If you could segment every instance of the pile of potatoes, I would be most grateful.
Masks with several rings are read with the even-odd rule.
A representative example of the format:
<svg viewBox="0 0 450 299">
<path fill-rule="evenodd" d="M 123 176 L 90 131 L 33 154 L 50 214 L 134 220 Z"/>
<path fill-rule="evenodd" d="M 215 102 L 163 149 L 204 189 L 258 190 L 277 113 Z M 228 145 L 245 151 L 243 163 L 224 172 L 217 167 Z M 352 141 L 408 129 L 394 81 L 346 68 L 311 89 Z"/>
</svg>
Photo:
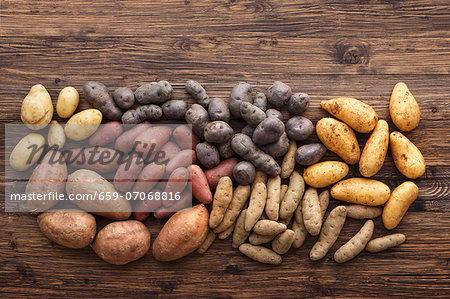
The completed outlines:
<svg viewBox="0 0 450 299">
<path fill-rule="evenodd" d="M 87 203 L 79 202 L 77 210 L 44 212 L 38 216 L 39 227 L 48 238 L 63 246 L 74 248 L 92 247 L 99 257 L 112 264 L 125 264 L 140 258 L 149 252 L 151 236 L 143 221 L 149 217 L 149 208 L 155 210 L 154 217 L 160 219 L 170 217 L 153 243 L 152 254 L 158 261 L 173 261 L 194 252 L 205 253 L 216 238 L 223 239 L 232 236 L 233 246 L 252 259 L 263 263 L 280 264 L 283 256 L 291 247 L 300 248 L 308 234 L 319 237 L 310 254 L 311 260 L 319 260 L 325 256 L 338 237 L 347 217 L 366 220 L 360 231 L 335 252 L 334 259 L 338 264 L 352 259 L 362 251 L 377 252 L 403 243 L 406 237 L 399 233 L 371 240 L 374 227 L 372 219 L 381 215 L 385 227 L 390 230 L 396 227 L 418 194 L 418 187 L 411 181 L 405 182 L 392 191 L 384 183 L 371 179 L 383 166 L 389 143 L 396 167 L 407 178 L 416 179 L 425 173 L 425 162 L 419 150 L 408 138 L 398 131 L 390 133 L 387 122 L 379 119 L 372 107 L 354 98 L 337 98 L 322 102 L 321 107 L 333 116 L 319 120 L 315 126 L 303 114 L 309 106 L 309 95 L 293 92 L 284 82 L 276 81 L 264 92 L 253 93 L 251 84 L 240 82 L 232 89 L 228 102 L 218 98 L 210 98 L 201 84 L 193 80 L 187 80 L 185 90 L 197 102 L 189 107 L 185 101 L 172 99 L 172 86 L 166 80 L 144 84 L 134 91 L 123 86 L 111 93 L 101 82 L 88 81 L 83 88 L 84 99 L 94 107 L 75 113 L 80 98 L 76 88 L 66 87 L 60 92 L 55 109 L 60 118 L 69 118 L 64 127 L 53 119 L 53 104 L 45 87 L 39 84 L 32 87 L 22 104 L 21 119 L 32 130 L 37 131 L 22 138 L 10 155 L 10 166 L 17 171 L 26 171 L 43 157 L 34 169 L 25 192 L 95 193 L 96 189 L 122 193 L 129 191 L 172 191 L 170 181 L 191 178 L 192 187 L 178 190 L 183 192 L 176 206 L 178 212 L 169 212 L 165 203 L 148 200 L 140 202 L 133 209 L 134 220 L 128 220 L 131 216 L 131 204 L 123 196 L 104 212 L 93 213 L 115 220 L 97 232 L 95 217 L 82 210 L 95 210 L 99 202 Z M 113 155 L 115 151 L 127 152 L 134 165 L 129 169 L 119 162 L 105 165 L 94 165 L 74 160 L 56 166 L 47 164 L 51 155 L 64 155 L 62 151 L 67 138 L 74 141 L 87 140 L 92 147 L 100 147 Z M 410 131 L 419 125 L 420 113 L 417 103 L 404 83 L 398 83 L 393 91 L 390 102 L 390 112 L 393 122 L 400 130 Z M 137 165 L 133 149 L 145 152 L 144 148 L 132 148 L 136 141 L 151 142 L 169 154 L 169 162 L 162 168 L 154 163 Z M 154 122 L 160 118 L 176 120 L 184 119 L 192 128 L 181 126 L 174 130 L 167 126 L 155 126 Z M 29 143 L 53 146 L 49 152 L 39 150 L 29 162 Z M 169 183 L 147 182 L 145 177 L 156 174 L 168 175 Z M 361 154 L 355 132 L 371 134 Z M 352 204 L 337 206 L 325 217 L 330 197 Z M 357 163 L 362 177 L 348 178 L 349 166 Z M 245 125 L 239 132 L 229 125 L 231 118 L 244 120 Z M 328 150 L 336 153 L 343 161 L 321 161 Z M 198 204 L 191 209 L 182 210 L 188 205 L 191 192 Z M 285 122 L 279 109 L 285 106 L 292 117 Z M 321 143 L 306 143 L 315 130 Z M 51 123 L 47 138 L 38 132 Z M 108 181 L 101 174 L 115 172 L 114 180 Z M 137 124 L 126 131 L 122 124 Z M 317 191 L 332 185 L 331 190 Z M 62 181 L 55 185 L 54 178 Z M 72 167 L 79 168 L 69 174 Z"/>
</svg>

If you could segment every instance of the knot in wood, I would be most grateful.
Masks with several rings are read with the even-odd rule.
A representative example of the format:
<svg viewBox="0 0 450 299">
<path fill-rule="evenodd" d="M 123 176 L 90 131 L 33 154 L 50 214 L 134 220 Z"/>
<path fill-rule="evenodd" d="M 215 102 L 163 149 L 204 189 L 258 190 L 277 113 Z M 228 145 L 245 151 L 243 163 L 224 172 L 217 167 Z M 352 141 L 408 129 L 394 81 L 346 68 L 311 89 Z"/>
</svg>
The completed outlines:
<svg viewBox="0 0 450 299">
<path fill-rule="evenodd" d="M 339 63 L 346 64 L 367 64 L 369 60 L 369 45 L 365 42 L 359 40 L 349 39 L 340 40 L 334 44 L 334 56 Z"/>
</svg>

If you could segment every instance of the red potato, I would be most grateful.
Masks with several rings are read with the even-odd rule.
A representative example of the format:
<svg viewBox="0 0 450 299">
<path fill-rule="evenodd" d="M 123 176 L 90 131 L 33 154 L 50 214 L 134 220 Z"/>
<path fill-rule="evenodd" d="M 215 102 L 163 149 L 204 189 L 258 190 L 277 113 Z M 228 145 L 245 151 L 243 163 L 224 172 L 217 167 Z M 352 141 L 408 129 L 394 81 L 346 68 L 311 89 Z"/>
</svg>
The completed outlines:
<svg viewBox="0 0 450 299">
<path fill-rule="evenodd" d="M 94 171 L 98 173 L 107 173 L 115 171 L 119 166 L 119 161 L 121 157 L 120 153 L 113 149 L 102 147 L 92 147 L 90 148 L 79 148 L 68 150 L 64 150 L 63 154 L 66 161 L 67 165 L 81 169 L 86 169 Z"/>
<path fill-rule="evenodd" d="M 89 139 L 89 144 L 92 146 L 97 146 L 95 145 L 102 146 L 107 145 L 115 140 L 122 134 L 123 130 L 122 124 L 118 121 L 112 121 L 105 124 L 100 125 L 100 126 L 97 130 Z"/>
<path fill-rule="evenodd" d="M 153 256 L 159 261 L 172 261 L 183 257 L 198 249 L 205 239 L 208 233 L 208 224 L 209 214 L 206 208 L 203 204 L 194 206 L 190 209 L 186 209 L 178 212 L 168 220 L 153 243 L 153 249 L 152 247 Z"/>
<path fill-rule="evenodd" d="M 214 190 L 216 187 L 221 177 L 228 176 L 233 179 L 232 173 L 235 166 L 239 161 L 237 158 L 232 158 L 225 160 L 220 163 L 215 167 L 211 169 L 206 170 L 205 173 L 208 183 L 211 189 Z"/>
<path fill-rule="evenodd" d="M 114 185 L 117 190 L 122 192 L 126 192 L 132 189 L 133 186 L 144 165 L 142 158 L 135 154 L 130 154 L 118 168 L 115 174 L 114 179 Z"/>
<path fill-rule="evenodd" d="M 121 151 L 125 153 L 131 152 L 133 148 L 134 144 L 134 141 L 138 135 L 139 135 L 151 126 L 149 122 L 147 121 L 146 121 L 144 122 L 136 125 L 130 129 L 121 134 L 116 140 L 115 145 L 115 149 Z"/>
<path fill-rule="evenodd" d="M 173 129 L 167 126 L 158 126 L 156 127 L 151 127 L 147 129 L 136 137 L 134 141 L 136 152 L 141 153 L 145 159 L 149 154 L 154 153 L 160 149 L 164 144 L 166 144 L 170 137 Z"/>
<path fill-rule="evenodd" d="M 173 158 L 181 151 L 180 147 L 174 142 L 170 141 L 168 142 L 160 148 L 160 151 L 165 153 L 165 159 L 171 160 Z"/>
<path fill-rule="evenodd" d="M 196 162 L 196 156 L 195 151 L 188 149 L 186 149 L 181 151 L 167 163 L 166 168 L 166 173 L 168 174 L 173 172 L 176 168 L 183 167 L 187 167 L 191 165 Z"/>
<path fill-rule="evenodd" d="M 195 198 L 204 204 L 210 204 L 213 198 L 206 176 L 202 169 L 197 165 L 194 164 L 187 169 L 191 172 L 192 189 L 192 193 Z"/>
<path fill-rule="evenodd" d="M 165 187 L 164 191 L 167 195 L 168 198 L 175 198 L 175 195 L 179 192 L 181 193 L 187 185 L 190 175 L 187 169 L 188 168 L 181 167 L 176 169 L 171 173 L 171 174 L 169 178 Z M 162 204 L 166 207 L 172 206 L 175 202 L 174 200 L 164 200 Z"/>
<path fill-rule="evenodd" d="M 159 164 L 152 162 L 144 167 L 140 173 L 133 187 L 133 192 L 144 192 L 146 193 L 152 190 L 152 189 L 159 181 L 163 176 L 165 172 L 165 164 Z"/>
<path fill-rule="evenodd" d="M 176 212 L 188 207 L 192 204 L 192 194 L 190 189 L 186 189 L 181 195 L 180 199 L 174 204 L 170 207 L 162 207 L 158 209 L 158 210 L 154 212 L 154 217 L 158 219 L 162 219 L 167 218 L 174 214 Z"/>
<path fill-rule="evenodd" d="M 134 208 L 133 217 L 137 220 L 142 222 L 144 221 L 149 217 L 150 213 L 157 210 L 161 205 L 161 201 L 151 200 L 147 198 L 148 199 L 137 201 Z M 162 190 L 156 188 L 151 191 L 155 193 L 158 192 L 162 192 Z"/>
<path fill-rule="evenodd" d="M 195 135 L 189 127 L 184 125 L 180 125 L 174 130 L 172 134 L 177 144 L 183 149 L 192 149 L 194 150 L 196 146 L 200 142 L 199 138 Z"/>
</svg>

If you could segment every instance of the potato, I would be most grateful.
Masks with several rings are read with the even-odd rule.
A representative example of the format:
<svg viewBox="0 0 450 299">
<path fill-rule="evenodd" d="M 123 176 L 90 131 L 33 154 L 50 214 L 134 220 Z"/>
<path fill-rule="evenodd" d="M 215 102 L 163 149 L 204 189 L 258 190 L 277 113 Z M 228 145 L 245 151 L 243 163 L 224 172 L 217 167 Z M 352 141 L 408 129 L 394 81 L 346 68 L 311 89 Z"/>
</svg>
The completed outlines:
<svg viewBox="0 0 450 299">
<path fill-rule="evenodd" d="M 265 212 L 268 218 L 268 219 L 272 220 L 277 221 L 279 217 L 279 210 L 281 198 L 281 177 L 279 176 L 270 177 L 267 183 L 267 200 L 265 208 Z"/>
<path fill-rule="evenodd" d="M 252 139 L 254 143 L 259 145 L 263 145 L 275 142 L 279 139 L 284 132 L 285 128 L 284 123 L 277 118 L 267 118 L 260 122 L 255 129 L 253 134 Z"/>
<path fill-rule="evenodd" d="M 381 182 L 376 180 L 363 178 L 351 178 L 339 182 L 331 188 L 331 196 L 336 199 L 343 201 L 369 206 L 376 206 L 384 204 L 389 198 L 390 194 L 390 190 L 388 186 Z"/>
<path fill-rule="evenodd" d="M 94 134 L 90 136 L 89 140 L 89 144 L 92 146 L 103 146 L 108 144 L 116 140 L 123 132 L 123 128 L 121 123 L 117 121 L 111 121 L 100 126 Z"/>
<path fill-rule="evenodd" d="M 124 160 L 122 164 L 120 164 L 115 174 L 113 182 L 116 189 L 121 192 L 127 192 L 131 190 L 135 182 L 144 166 L 144 163 L 142 158 L 135 154 L 130 154 Z"/>
<path fill-rule="evenodd" d="M 207 124 L 204 129 L 204 137 L 207 142 L 214 143 L 226 143 L 232 138 L 234 131 L 228 123 L 221 121 L 215 121 Z"/>
<path fill-rule="evenodd" d="M 249 237 L 249 240 L 250 244 L 257 246 L 258 245 L 265 244 L 271 242 L 276 236 L 277 238 L 277 234 L 271 235 L 261 235 L 257 234 L 254 232 L 252 232 Z"/>
<path fill-rule="evenodd" d="M 144 167 L 138 176 L 132 190 L 134 192 L 146 193 L 150 192 L 153 188 L 164 175 L 166 166 L 163 164 L 159 164 L 152 162 Z"/>
<path fill-rule="evenodd" d="M 205 240 L 197 250 L 198 253 L 200 254 L 204 254 L 209 248 L 212 244 L 216 238 L 216 234 L 212 231 L 209 231 L 207 236 Z"/>
<path fill-rule="evenodd" d="M 198 104 L 193 104 L 187 111 L 185 115 L 185 119 L 188 124 L 192 125 L 192 129 L 197 136 L 201 138 L 204 138 L 204 130 L 206 126 L 210 121 L 208 113 L 203 107 Z"/>
<path fill-rule="evenodd" d="M 207 108 L 210 103 L 210 99 L 202 85 L 196 81 L 192 80 L 187 80 L 185 84 L 185 90 L 195 99 L 197 103 L 206 108 Z"/>
<path fill-rule="evenodd" d="M 261 170 L 257 169 L 256 171 L 255 178 L 252 184 L 252 189 L 255 188 L 255 187 L 257 183 L 261 183 L 266 184 L 268 180 L 268 177 L 266 173 Z"/>
<path fill-rule="evenodd" d="M 305 169 L 303 174 L 303 178 L 306 184 L 312 187 L 317 188 L 323 188 L 333 184 L 339 181 L 345 177 L 348 173 L 349 169 L 348 165 L 342 162 L 336 161 L 325 161 L 312 165 Z"/>
<path fill-rule="evenodd" d="M 174 130 L 172 134 L 173 137 L 175 141 L 180 147 L 182 149 L 195 149 L 196 145 L 200 142 L 199 138 L 195 135 L 189 127 L 184 125 L 178 125 Z"/>
<path fill-rule="evenodd" d="M 254 105 L 260 109 L 265 112 L 267 109 L 267 99 L 265 94 L 261 92 L 257 93 L 256 94 L 253 101 L 253 105 Z"/>
<path fill-rule="evenodd" d="M 320 204 L 318 197 L 317 190 L 313 188 L 308 188 L 305 192 L 302 202 L 302 212 L 303 220 L 305 227 L 309 233 L 313 236 L 317 236 L 319 234 L 322 224 L 322 216 Z"/>
<path fill-rule="evenodd" d="M 145 120 L 154 120 L 162 118 L 163 112 L 162 108 L 158 106 L 153 104 L 148 104 L 150 105 L 142 105 L 135 109 L 132 109 L 128 110 L 122 115 L 121 120 L 123 124 L 137 124 L 142 122 Z"/>
<path fill-rule="evenodd" d="M 276 236 L 272 242 L 272 250 L 277 253 L 280 254 L 284 254 L 288 252 L 292 245 L 294 240 L 295 240 L 295 234 L 293 230 L 289 229 L 288 229 Z"/>
<path fill-rule="evenodd" d="M 322 219 L 324 219 L 325 214 L 329 204 L 329 192 L 328 190 L 324 190 L 324 191 L 320 193 L 318 197 L 321 210 Z"/>
<path fill-rule="evenodd" d="M 96 131 L 100 124 L 102 120 L 102 114 L 99 110 L 95 109 L 88 109 L 77 113 L 72 116 L 67 122 L 64 129 L 65 133 L 68 138 L 72 140 L 79 141 L 83 140 L 89 137 Z"/>
<path fill-rule="evenodd" d="M 223 240 L 227 238 L 229 236 L 230 236 L 234 229 L 234 226 L 230 226 L 230 227 L 225 230 L 226 231 L 221 232 L 217 235 L 218 239 Z"/>
<path fill-rule="evenodd" d="M 334 260 L 339 263 L 343 263 L 348 261 L 352 259 L 358 255 L 364 249 L 371 238 L 373 233 L 374 228 L 374 224 L 372 220 L 367 220 L 358 233 L 354 236 L 346 243 L 337 250 L 334 255 Z"/>
<path fill-rule="evenodd" d="M 383 223 L 386 229 L 391 230 L 398 226 L 403 217 L 411 204 L 415 201 L 418 195 L 419 189 L 416 184 L 410 181 L 408 181 L 403 183 L 393 190 L 391 195 L 389 199 L 386 203 L 384 207 L 382 217 Z"/>
<path fill-rule="evenodd" d="M 284 131 L 282 134 L 276 142 L 260 146 L 261 149 L 266 153 L 272 156 L 273 157 L 277 158 L 281 157 L 285 155 L 289 149 L 289 140 L 286 133 Z"/>
<path fill-rule="evenodd" d="M 365 248 L 366 251 L 373 253 L 379 252 L 399 245 L 405 242 L 407 237 L 403 234 L 397 233 L 395 234 L 387 235 L 385 236 L 370 240 L 367 244 Z"/>
<path fill-rule="evenodd" d="M 251 231 L 246 231 L 244 227 L 245 225 L 245 221 L 247 209 L 243 209 L 237 218 L 233 233 L 232 242 L 232 246 L 233 248 L 237 248 L 242 244 L 243 244 L 249 235 Z"/>
<path fill-rule="evenodd" d="M 314 126 L 310 120 L 304 117 L 300 116 L 297 116 L 290 118 L 286 124 L 286 132 L 289 138 L 289 139 L 297 141 L 303 141 L 309 138 L 314 131 Z"/>
<path fill-rule="evenodd" d="M 169 195 L 169 200 L 164 200 L 163 202 L 163 206 L 168 207 L 173 206 L 176 202 L 172 200 L 176 195 L 177 194 L 181 194 L 181 193 L 185 188 L 190 178 L 190 174 L 187 169 L 188 168 L 181 167 L 176 169 L 171 173 L 169 178 L 164 189 L 164 193 Z M 173 198 L 168 194 L 174 194 Z"/>
<path fill-rule="evenodd" d="M 73 87 L 70 86 L 63 88 L 60 92 L 57 100 L 56 109 L 58 116 L 62 118 L 68 118 L 72 116 L 78 106 L 79 102 L 79 94 L 77 90 Z"/>
<path fill-rule="evenodd" d="M 298 172 L 294 171 L 290 178 L 289 185 L 288 189 L 285 194 L 281 201 L 279 215 L 280 219 L 286 219 L 290 217 L 295 211 L 300 202 L 302 197 L 305 190 L 304 180 Z"/>
<path fill-rule="evenodd" d="M 90 82 L 85 83 L 83 87 L 84 94 L 87 101 L 90 104 L 101 112 L 105 118 L 112 120 L 120 120 L 123 113 L 121 109 L 117 106 L 107 88 L 103 83 L 92 81 L 88 81 Z"/>
<path fill-rule="evenodd" d="M 37 218 L 37 222 L 43 234 L 52 241 L 62 246 L 70 248 L 82 248 L 88 246 L 94 239 L 96 232 L 96 219 L 90 214 L 80 210 L 59 210 L 57 211 L 51 211 L 40 214 Z"/>
<path fill-rule="evenodd" d="M 247 102 L 243 102 L 240 106 L 240 114 L 241 116 L 250 126 L 255 127 L 262 121 L 266 118 L 266 115 L 264 111 L 252 104 Z"/>
<path fill-rule="evenodd" d="M 292 244 L 292 247 L 296 248 L 300 248 L 303 244 L 305 240 L 308 233 L 305 227 L 303 222 L 303 218 L 300 219 L 302 219 L 301 222 L 297 222 L 297 221 L 295 218 L 292 224 L 292 229 L 294 232 L 294 240 Z M 301 206 L 301 205 L 302 204 L 298 205 Z"/>
<path fill-rule="evenodd" d="M 21 119 L 24 124 L 32 130 L 39 130 L 43 128 L 49 124 L 53 116 L 53 105 L 49 94 L 43 85 L 37 84 L 32 87 L 27 95 L 24 99 L 22 103 L 21 110 Z"/>
<path fill-rule="evenodd" d="M 220 233 L 226 230 L 233 225 L 236 219 L 240 213 L 244 206 L 246 204 L 250 194 L 251 188 L 249 185 L 241 186 L 237 186 L 233 193 L 232 199 L 226 211 L 222 221 L 213 231 L 217 233 Z"/>
<path fill-rule="evenodd" d="M 283 219 L 279 218 L 278 221 L 278 223 L 285 224 L 283 225 L 289 226 L 289 224 L 290 224 L 293 217 L 293 214 L 291 215 L 287 218 Z"/>
<path fill-rule="evenodd" d="M 209 186 L 212 190 L 216 189 L 216 187 L 218 183 L 220 178 L 226 176 L 232 178 L 233 169 L 238 162 L 239 160 L 236 158 L 231 158 L 221 162 L 215 167 L 211 169 L 207 169 L 205 172 L 205 175 L 208 181 Z"/>
<path fill-rule="evenodd" d="M 87 169 L 92 170 L 99 173 L 109 173 L 117 170 L 120 164 L 121 156 L 118 152 L 112 149 L 103 147 L 96 147 L 86 148 L 82 147 L 69 150 L 66 150 L 62 152 L 65 158 L 67 165 L 77 168 L 83 169 Z"/>
<path fill-rule="evenodd" d="M 32 133 L 23 137 L 16 145 L 12 151 L 9 158 L 9 163 L 12 168 L 19 171 L 25 171 L 37 162 L 43 152 L 45 143 L 45 139 L 41 134 Z"/>
<path fill-rule="evenodd" d="M 280 233 L 284 232 L 287 228 L 286 224 L 279 223 L 276 221 L 271 220 L 267 219 L 263 219 L 265 220 L 260 220 L 254 225 L 253 230 L 256 234 L 267 236 L 272 235 L 277 235 Z"/>
<path fill-rule="evenodd" d="M 230 177 L 223 177 L 219 180 L 216 191 L 214 195 L 212 211 L 209 220 L 209 227 L 212 229 L 216 228 L 222 221 L 224 217 L 226 211 L 228 207 L 231 202 L 233 194 L 233 189 L 232 182 Z"/>
<path fill-rule="evenodd" d="M 141 105 L 148 104 L 161 104 L 165 102 L 170 99 L 172 95 L 173 89 L 169 82 L 165 81 L 160 81 L 158 82 L 152 82 L 141 86 L 136 89 L 134 93 L 136 101 Z"/>
<path fill-rule="evenodd" d="M 122 221 L 112 222 L 99 231 L 92 247 L 96 254 L 106 262 L 117 265 L 123 265 L 141 258 L 147 253 L 150 247 L 151 235 L 146 226 L 140 222 L 135 220 L 130 220 L 126 221 Z"/>
<path fill-rule="evenodd" d="M 242 162 L 237 163 L 233 169 L 233 177 L 238 184 L 243 185 L 248 185 L 252 183 L 254 181 L 256 173 L 256 170 L 253 164 L 249 162 L 245 161 L 240 161 Z"/>
<path fill-rule="evenodd" d="M 218 147 L 220 157 L 224 159 L 228 159 L 234 156 L 235 154 L 231 146 L 231 139 L 225 143 L 217 144 L 217 149 Z"/>
<path fill-rule="evenodd" d="M 325 146 L 323 144 L 319 143 L 315 143 L 313 144 L 309 144 L 301 146 L 298 148 L 295 154 L 295 161 L 299 164 L 303 166 L 307 166 L 315 164 L 319 162 L 323 157 L 326 154 L 327 150 Z"/>
<path fill-rule="evenodd" d="M 131 214 L 131 209 L 130 202 L 125 199 L 121 194 L 117 192 L 113 185 L 100 175 L 93 171 L 85 169 L 81 169 L 72 173 L 67 177 L 66 188 L 66 192 L 67 196 L 75 198 L 81 198 L 77 195 L 83 194 L 83 200 L 75 200 L 75 203 L 82 209 L 93 213 L 102 216 L 115 220 L 124 220 L 129 218 Z M 109 197 L 112 199 L 116 198 L 116 200 L 101 200 L 101 198 L 107 199 Z"/>
<path fill-rule="evenodd" d="M 346 208 L 343 206 L 338 206 L 331 211 L 328 216 L 324 223 L 317 241 L 312 248 L 310 252 L 310 260 L 315 261 L 322 259 L 326 255 L 328 251 L 333 245 L 339 236 L 340 232 L 344 225 L 346 218 Z"/>
<path fill-rule="evenodd" d="M 321 108 L 329 112 L 330 114 L 344 122 L 348 125 L 354 130 L 361 133 L 368 133 L 372 131 L 376 125 L 378 121 L 378 116 L 374 109 L 370 106 L 356 99 L 352 98 L 345 97 L 342 97 L 320 102 Z"/>
<path fill-rule="evenodd" d="M 376 206 L 366 206 L 354 204 L 350 205 L 346 205 L 347 212 L 347 216 L 348 218 L 357 219 L 368 219 L 375 218 L 381 215 L 382 213 L 382 207 Z"/>
<path fill-rule="evenodd" d="M 135 147 L 135 151 L 140 154 L 145 158 L 150 154 L 157 153 L 162 146 L 167 143 L 172 134 L 173 128 L 168 126 L 152 126 L 147 129 L 141 133 L 136 137 L 134 141 Z"/>
<path fill-rule="evenodd" d="M 362 176 L 367 177 L 371 177 L 377 173 L 381 168 L 385 160 L 389 142 L 389 128 L 387 122 L 383 120 L 379 120 L 375 128 L 366 143 L 362 152 L 361 157 L 359 163 L 359 170 Z"/>
<path fill-rule="evenodd" d="M 57 149 L 61 149 L 64 145 L 66 140 L 64 129 L 57 121 L 52 121 L 48 132 L 48 138 L 47 136 L 48 144 L 49 146 Z"/>
<path fill-rule="evenodd" d="M 282 121 L 283 121 L 283 117 L 282 113 L 279 110 L 271 108 L 266 110 L 266 114 L 267 118 L 272 117 L 277 118 Z"/>
<path fill-rule="evenodd" d="M 310 102 L 310 99 L 308 94 L 302 93 L 294 93 L 289 100 L 288 105 L 288 111 L 293 115 L 300 115 L 304 113 L 308 107 Z"/>
<path fill-rule="evenodd" d="M 196 156 L 195 151 L 188 149 L 186 149 L 181 151 L 169 161 L 166 165 L 166 173 L 169 174 L 173 172 L 176 169 L 180 167 L 187 167 L 191 165 L 196 162 Z"/>
<path fill-rule="evenodd" d="M 188 170 L 190 170 L 191 175 L 192 195 L 203 204 L 210 204 L 212 201 L 212 195 L 206 176 L 203 171 L 199 166 L 194 164 L 194 165 L 189 166 Z"/>
<path fill-rule="evenodd" d="M 250 258 L 256 261 L 263 263 L 277 265 L 281 264 L 282 260 L 281 256 L 269 249 L 262 246 L 255 246 L 251 244 L 246 243 L 239 246 L 239 251 Z"/>
<path fill-rule="evenodd" d="M 182 193 L 179 200 L 175 202 L 172 206 L 168 207 L 163 206 L 154 212 L 154 217 L 157 219 L 164 219 L 169 217 L 176 213 L 174 212 L 176 211 L 180 211 L 184 209 L 189 210 L 191 210 L 192 202 L 192 197 L 191 190 L 187 187 Z M 158 189 L 154 190 L 158 192 Z"/>
<path fill-rule="evenodd" d="M 242 127 L 241 133 L 246 135 L 250 137 L 252 137 L 254 132 L 255 128 L 249 125 L 246 125 L 243 129 Z"/>
<path fill-rule="evenodd" d="M 283 107 L 288 102 L 291 97 L 292 93 L 292 91 L 290 87 L 284 83 L 280 81 L 275 81 L 272 86 L 271 86 L 267 89 L 266 96 L 269 103 L 276 107 Z"/>
<path fill-rule="evenodd" d="M 119 151 L 123 152 L 124 153 L 128 153 L 132 151 L 134 146 L 134 141 L 137 136 L 150 127 L 150 125 L 147 121 L 140 124 L 133 126 L 123 126 L 126 128 L 131 127 L 131 128 L 123 133 L 116 139 L 114 148 Z"/>
<path fill-rule="evenodd" d="M 202 204 L 178 212 L 169 219 L 163 227 L 153 244 L 152 252 L 156 260 L 161 261 L 172 261 L 184 257 L 197 249 L 202 245 L 206 238 L 208 233 L 208 211 L 204 205 Z"/>
<path fill-rule="evenodd" d="M 161 206 L 162 202 L 156 200 L 150 199 L 147 195 L 146 199 L 138 201 L 134 206 L 133 209 L 133 217 L 137 220 L 143 222 L 149 217 L 151 212 L 154 211 L 158 211 Z M 161 193 L 163 191 L 159 189 L 152 189 L 153 194 L 156 194 L 157 192 Z"/>
<path fill-rule="evenodd" d="M 415 179 L 421 176 L 425 173 L 426 168 L 424 159 L 422 154 L 420 151 L 409 139 L 399 132 L 392 132 L 390 135 L 391 153 L 396 167 L 402 174 L 411 179 Z"/>
<path fill-rule="evenodd" d="M 175 142 L 169 141 L 167 143 L 162 146 L 158 151 L 165 154 L 163 159 L 162 160 L 166 159 L 170 161 L 172 159 L 182 150 L 180 148 Z M 156 156 L 156 152 L 155 155 L 151 156 L 154 158 Z"/>
<path fill-rule="evenodd" d="M 166 118 L 175 120 L 178 119 L 184 119 L 186 111 L 187 111 L 188 107 L 186 102 L 182 100 L 169 100 L 162 105 L 162 108 L 163 114 Z"/>
<path fill-rule="evenodd" d="M 360 149 L 354 132 L 348 125 L 344 123 L 331 118 L 322 118 L 316 125 L 316 131 L 318 136 L 320 140 L 327 148 L 329 150 L 335 153 L 343 159 L 347 163 L 351 165 L 355 164 L 359 161 L 360 157 Z"/>
<path fill-rule="evenodd" d="M 292 173 L 295 167 L 295 157 L 297 149 L 297 145 L 295 141 L 289 141 L 289 145 L 288 150 L 284 156 L 281 167 L 281 178 L 285 179 L 289 177 Z"/>
<path fill-rule="evenodd" d="M 288 188 L 288 185 L 284 184 L 281 185 L 280 194 L 280 199 L 282 199 L 286 193 Z"/>
<path fill-rule="evenodd" d="M 114 101 L 119 108 L 124 109 L 128 109 L 132 107 L 134 105 L 135 101 L 134 93 L 133 92 L 130 88 L 126 87 L 120 87 L 115 90 L 112 95 Z"/>
<path fill-rule="evenodd" d="M 252 189 L 250 197 L 249 205 L 247 209 L 244 225 L 245 231 L 249 231 L 252 229 L 263 213 L 266 201 L 267 195 L 266 185 L 261 182 L 255 185 Z"/>
<path fill-rule="evenodd" d="M 390 111 L 391 118 L 396 126 L 403 131 L 410 131 L 417 127 L 419 123 L 420 119 L 420 110 L 417 102 L 405 83 L 399 81 L 395 86 L 391 95 L 389 107 Z"/>
<path fill-rule="evenodd" d="M 50 150 L 45 155 L 38 165 L 37 165 L 27 183 L 25 190 L 25 194 L 41 194 L 44 196 L 52 193 L 59 194 L 63 194 L 64 192 L 67 176 L 67 166 L 60 152 L 55 150 Z M 45 196 L 43 201 L 27 201 L 27 206 L 30 211 L 37 212 L 41 212 L 46 210 L 59 203 L 58 200 L 45 200 Z"/>
<path fill-rule="evenodd" d="M 213 121 L 223 121 L 228 123 L 230 119 L 230 111 L 226 102 L 219 98 L 215 98 L 209 103 L 208 110 L 209 116 L 212 122 Z"/>
<path fill-rule="evenodd" d="M 240 118 L 240 105 L 244 102 L 252 102 L 251 93 L 252 95 L 252 89 L 251 85 L 245 82 L 239 82 L 232 90 L 229 97 L 229 105 L 230 111 L 233 117 Z"/>
<path fill-rule="evenodd" d="M 207 142 L 203 142 L 196 145 L 196 153 L 198 161 L 206 168 L 210 169 L 216 167 L 220 162 L 220 157 L 218 149 L 214 145 Z"/>
</svg>

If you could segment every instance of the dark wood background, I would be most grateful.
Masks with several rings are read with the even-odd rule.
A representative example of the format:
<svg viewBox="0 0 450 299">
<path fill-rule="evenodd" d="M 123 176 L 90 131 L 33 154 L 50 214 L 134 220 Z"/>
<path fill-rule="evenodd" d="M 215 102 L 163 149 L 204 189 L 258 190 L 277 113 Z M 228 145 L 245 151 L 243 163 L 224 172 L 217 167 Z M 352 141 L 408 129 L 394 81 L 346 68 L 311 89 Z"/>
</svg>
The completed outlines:
<svg viewBox="0 0 450 299">
<path fill-rule="evenodd" d="M 114 266 L 104 263 L 90 249 L 74 250 L 63 248 L 49 241 L 39 232 L 34 215 L 0 213 L 0 296 L 23 297 L 29 295 L 91 297 L 215 296 L 220 297 L 309 297 L 334 296 L 341 297 L 414 296 L 424 298 L 450 296 L 450 205 L 449 201 L 450 147 L 450 4 L 448 0 L 435 1 L 427 0 L 401 1 L 389 0 L 359 1 L 255 0 L 199 1 L 191 0 L 149 1 L 138 0 L 64 1 L 2 0 L 0 16 L 0 123 L 20 123 L 20 103 L 32 85 L 40 82 L 47 88 L 55 103 L 59 90 L 71 84 L 79 90 L 87 80 L 100 80 L 112 89 L 121 86 L 135 87 L 142 83 L 162 79 L 168 79 L 175 87 L 174 98 L 190 100 L 183 90 L 184 81 L 192 78 L 204 84 L 210 96 L 227 98 L 233 85 L 242 80 L 248 81 L 259 91 L 263 91 L 275 80 L 285 81 L 296 91 L 310 94 L 312 103 L 306 115 L 315 122 L 326 114 L 318 108 L 321 100 L 343 95 L 355 97 L 372 105 L 381 117 L 388 120 L 391 130 L 396 130 L 389 118 L 388 103 L 393 86 L 400 81 L 406 82 L 420 105 L 422 117 L 419 127 L 406 135 L 420 148 L 428 165 L 425 175 L 415 181 L 420 189 L 420 195 L 395 232 L 407 234 L 407 242 L 397 248 L 378 254 L 363 253 L 356 259 L 340 266 L 333 261 L 331 254 L 362 226 L 362 221 L 348 221 L 336 244 L 325 259 L 313 263 L 307 258 L 314 239 L 310 237 L 304 246 L 285 255 L 281 266 L 273 267 L 253 262 L 232 248 L 230 240 L 216 241 L 204 256 L 193 255 L 171 263 L 158 263 L 151 255 L 125 266 Z M 395 169 L 389 153 L 384 168 L 375 176 L 393 188 L 406 179 Z M 154 238 L 163 223 L 152 219 L 146 222 Z M 375 237 L 387 233 L 377 218 Z M 358 175 L 357 168 L 352 167 L 349 175 Z M 368 135 L 360 135 L 362 147 Z M 89 107 L 83 100 L 80 109 Z"/>
</svg>

